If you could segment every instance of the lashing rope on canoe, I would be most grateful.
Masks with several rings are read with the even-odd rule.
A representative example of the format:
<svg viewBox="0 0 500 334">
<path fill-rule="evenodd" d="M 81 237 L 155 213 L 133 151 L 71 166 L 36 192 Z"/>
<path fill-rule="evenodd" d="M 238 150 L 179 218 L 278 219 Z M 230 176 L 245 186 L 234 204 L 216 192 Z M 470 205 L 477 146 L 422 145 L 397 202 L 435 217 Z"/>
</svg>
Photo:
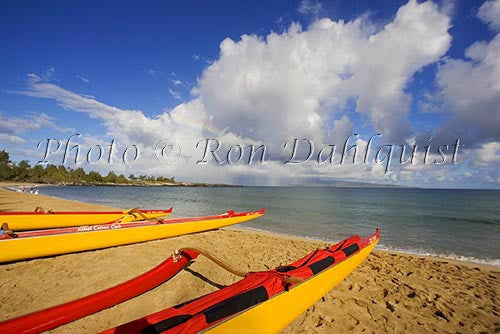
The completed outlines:
<svg viewBox="0 0 500 334">
<path fill-rule="evenodd" d="M 148 217 L 143 213 L 136 207 L 137 208 L 134 208 L 124 211 L 125 214 L 136 214 L 138 215 L 145 220 L 148 220 Z"/>
<path fill-rule="evenodd" d="M 180 254 L 185 251 L 192 251 L 203 255 L 210 260 L 222 268 L 231 273 L 237 276 L 242 277 L 246 277 L 250 272 L 243 271 L 235 268 L 226 262 L 220 259 L 208 251 L 200 248 L 194 247 L 186 247 L 175 251 L 173 255 L 174 262 L 180 259 L 181 255 Z M 284 282 L 288 284 L 292 284 L 299 283 L 304 280 L 298 277 L 294 277 L 288 276 L 290 277 L 285 278 Z"/>
<path fill-rule="evenodd" d="M 128 210 L 123 211 L 123 213 L 128 214 L 136 214 L 140 216 L 144 221 L 160 222 L 160 224 L 163 220 L 163 218 L 159 217 L 155 218 L 151 218 L 146 215 L 137 208 L 133 208 Z M 122 221 L 124 217 L 121 218 L 117 220 L 118 223 L 122 222 Z"/>
</svg>

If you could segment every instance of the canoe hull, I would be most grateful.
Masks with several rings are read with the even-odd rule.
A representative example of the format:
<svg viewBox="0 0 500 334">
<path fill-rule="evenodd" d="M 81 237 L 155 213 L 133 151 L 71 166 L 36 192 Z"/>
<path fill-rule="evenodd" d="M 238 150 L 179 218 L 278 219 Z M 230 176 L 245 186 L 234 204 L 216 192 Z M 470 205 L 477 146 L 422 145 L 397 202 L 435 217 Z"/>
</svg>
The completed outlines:
<svg viewBox="0 0 500 334">
<path fill-rule="evenodd" d="M 189 221 L 189 219 L 184 219 L 179 222 L 171 222 L 167 220 L 161 224 L 124 228 L 117 227 L 104 230 L 63 234 L 41 236 L 0 240 L 0 262 L 7 262 L 83 251 L 99 249 L 142 242 L 151 240 L 167 238 L 181 235 L 217 229 L 223 227 L 241 223 L 262 216 L 264 211 L 258 211 L 241 214 L 229 214 L 213 217 L 209 219 Z"/>
<path fill-rule="evenodd" d="M 114 212 L 57 212 L 53 213 L 37 212 L 5 212 L 0 214 L 0 224 L 7 223 L 10 230 L 17 231 L 54 228 L 102 224 L 119 220 L 123 222 L 129 222 L 133 221 L 144 220 L 144 217 L 136 213 L 129 213 L 126 211 L 116 211 Z M 172 212 L 172 208 L 167 210 L 138 210 L 149 219 L 153 219 L 167 216 Z"/>
</svg>

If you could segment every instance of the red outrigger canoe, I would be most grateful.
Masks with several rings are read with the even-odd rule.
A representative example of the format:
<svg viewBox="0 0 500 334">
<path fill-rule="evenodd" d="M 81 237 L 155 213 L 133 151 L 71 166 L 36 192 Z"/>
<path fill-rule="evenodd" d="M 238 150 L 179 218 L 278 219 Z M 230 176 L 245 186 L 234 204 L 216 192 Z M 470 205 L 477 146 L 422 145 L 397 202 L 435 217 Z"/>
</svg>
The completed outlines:
<svg viewBox="0 0 500 334">
<path fill-rule="evenodd" d="M 19 232 L 11 231 L 0 233 L 0 263 L 76 252 L 92 250 L 141 242 L 212 230 L 240 223 L 260 217 L 264 214 L 264 208 L 258 211 L 244 212 L 229 211 L 222 215 L 198 217 L 135 222 L 129 223 L 119 223 L 115 222 L 106 224 Z"/>
<path fill-rule="evenodd" d="M 200 332 L 215 333 L 248 333 L 277 332 L 324 295 L 357 267 L 370 253 L 378 242 L 380 237 L 380 232 L 378 228 L 376 233 L 366 238 L 354 236 L 325 249 L 318 249 L 292 264 L 267 271 L 246 273 L 246 277 L 232 285 L 207 295 L 102 332 L 107 334 L 114 333 L 196 333 Z M 0 323 L 0 333 L 39 333 L 62 325 L 112 306 L 139 295 L 159 285 L 172 277 L 200 254 L 195 250 L 184 250 L 179 255 L 174 255 L 158 266 L 143 275 L 111 288 L 71 302 Z"/>
</svg>

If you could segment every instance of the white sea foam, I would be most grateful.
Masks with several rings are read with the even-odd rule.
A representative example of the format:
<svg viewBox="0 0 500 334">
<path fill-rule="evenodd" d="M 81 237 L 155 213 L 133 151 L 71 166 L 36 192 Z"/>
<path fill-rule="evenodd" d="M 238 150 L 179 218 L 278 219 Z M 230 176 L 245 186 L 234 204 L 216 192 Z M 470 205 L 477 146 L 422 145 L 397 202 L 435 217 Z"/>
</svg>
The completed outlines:
<svg viewBox="0 0 500 334">
<path fill-rule="evenodd" d="M 428 256 L 459 261 L 487 265 L 496 267 L 500 267 L 500 259 L 485 259 L 474 257 L 459 255 L 452 253 L 447 254 L 443 253 L 434 253 L 430 252 L 420 249 L 409 249 L 387 246 L 380 244 L 376 246 L 378 250 L 389 251 L 397 253 L 407 254 L 421 256 Z M 242 226 L 241 228 L 255 231 L 260 232 L 278 234 L 285 236 L 302 238 L 307 240 L 324 242 L 329 243 L 336 243 L 341 240 L 334 240 L 324 239 L 313 237 L 301 235 L 295 235 L 290 233 L 286 233 L 252 227 Z"/>
<path fill-rule="evenodd" d="M 21 187 L 10 186 L 8 186 L 6 187 L 4 188 L 12 191 L 21 192 Z"/>
<path fill-rule="evenodd" d="M 500 259 L 486 259 L 468 256 L 459 255 L 452 253 L 434 253 L 423 250 L 409 249 L 388 246 L 382 245 L 378 245 L 377 248 L 381 250 L 390 251 L 398 253 L 408 254 L 422 256 L 429 256 L 447 259 L 480 264 L 493 266 L 500 267 Z"/>
</svg>

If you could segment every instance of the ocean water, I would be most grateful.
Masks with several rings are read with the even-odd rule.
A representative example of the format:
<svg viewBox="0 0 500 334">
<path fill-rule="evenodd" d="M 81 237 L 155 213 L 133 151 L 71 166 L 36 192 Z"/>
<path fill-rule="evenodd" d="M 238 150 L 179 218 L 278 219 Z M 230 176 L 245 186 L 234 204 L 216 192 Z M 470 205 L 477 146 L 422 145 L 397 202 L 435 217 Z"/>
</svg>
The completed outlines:
<svg viewBox="0 0 500 334">
<path fill-rule="evenodd" d="M 329 241 L 337 241 L 354 234 L 368 235 L 380 226 L 382 236 L 379 248 L 418 254 L 434 255 L 500 266 L 500 191 L 490 190 L 387 189 L 343 188 L 232 187 L 228 188 L 182 187 L 94 187 L 53 186 L 40 188 L 41 194 L 105 205 L 127 208 L 138 207 L 145 209 L 154 209 L 174 207 L 173 217 L 207 215 L 223 213 L 229 210 L 255 210 L 265 207 L 266 213 L 264 217 L 239 225 L 243 227 Z"/>
</svg>

